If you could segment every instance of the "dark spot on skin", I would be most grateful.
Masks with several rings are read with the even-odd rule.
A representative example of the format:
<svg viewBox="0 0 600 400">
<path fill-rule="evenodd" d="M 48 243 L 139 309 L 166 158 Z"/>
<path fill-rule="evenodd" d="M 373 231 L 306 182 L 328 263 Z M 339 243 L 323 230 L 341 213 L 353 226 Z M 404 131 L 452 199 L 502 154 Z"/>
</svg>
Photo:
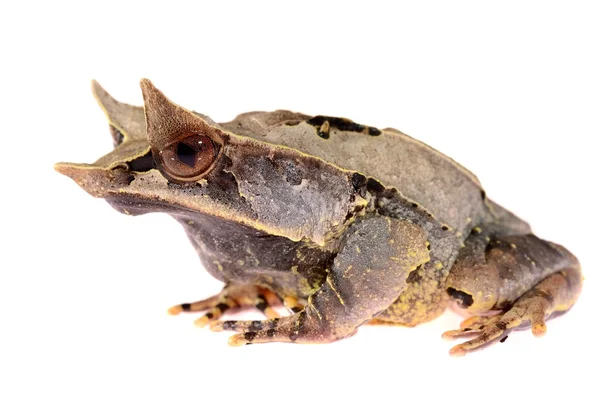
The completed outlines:
<svg viewBox="0 0 600 400">
<path fill-rule="evenodd" d="M 262 321 L 252 321 L 250 325 L 249 326 L 249 330 L 253 332 L 259 331 L 263 329 L 263 325 Z"/>
<path fill-rule="evenodd" d="M 420 206 L 416 203 L 411 203 L 411 204 L 413 208 L 417 208 Z"/>
<path fill-rule="evenodd" d="M 358 173 L 354 173 L 351 177 L 351 181 L 353 186 L 355 190 L 359 190 L 365 183 L 367 179 L 364 175 Z"/>
<path fill-rule="evenodd" d="M 507 340 L 508 336 L 509 335 L 505 336 L 501 339 L 500 340 L 500 341 L 498 342 L 503 343 Z"/>
<path fill-rule="evenodd" d="M 248 342 L 252 342 L 255 338 L 257 336 L 257 332 L 247 332 L 245 333 L 244 334 L 244 339 L 248 341 Z"/>
<path fill-rule="evenodd" d="M 382 192 L 386 189 L 385 188 L 381 183 L 374 179 L 370 178 L 367 181 L 367 188 L 369 191 L 377 193 Z"/>
<path fill-rule="evenodd" d="M 289 337 L 292 342 L 294 342 L 298 339 L 299 335 L 298 332 L 293 332 Z"/>
<path fill-rule="evenodd" d="M 187 303 L 183 303 L 185 304 L 181 304 L 181 307 L 183 311 L 190 311 L 191 307 L 191 304 Z"/>
<path fill-rule="evenodd" d="M 449 227 L 448 229 L 448 226 L 444 226 L 446 225 L 442 226 L 442 230 L 447 231 L 448 231 Z"/>
<path fill-rule="evenodd" d="M 431 244 L 429 243 L 427 243 L 427 250 L 430 251 L 431 249 Z"/>
<path fill-rule="evenodd" d="M 480 330 L 482 330 L 486 327 L 484 325 L 480 325 L 478 328 Z"/>
<path fill-rule="evenodd" d="M 213 319 L 214 317 L 213 313 L 209 312 L 205 314 L 205 317 L 209 319 Z"/>
<path fill-rule="evenodd" d="M 234 321 L 227 321 L 223 322 L 223 326 L 222 324 L 224 330 L 235 330 L 236 326 L 236 322 Z"/>
<path fill-rule="evenodd" d="M 268 306 L 266 299 L 263 294 L 258 296 L 258 301 L 256 305 L 256 308 L 259 310 L 264 312 L 265 310 Z"/>
<path fill-rule="evenodd" d="M 371 136 L 379 136 L 382 132 L 378 129 L 373 127 L 369 127 L 361 124 L 356 123 L 348 119 L 344 118 L 325 116 L 319 115 L 307 120 L 307 123 L 317 128 L 317 133 L 322 137 L 319 129 L 325 121 L 329 122 L 330 129 L 333 128 L 342 131 L 358 132 L 362 133 L 366 133 Z M 329 137 L 329 133 L 327 131 L 327 138 Z"/>
<path fill-rule="evenodd" d="M 473 330 L 470 328 L 465 328 L 464 327 L 463 332 L 468 332 Z"/>
<path fill-rule="evenodd" d="M 510 301 L 503 301 L 503 302 L 498 304 L 498 302 L 494 307 L 494 309 L 498 309 L 506 311 L 511 308 L 512 304 Z"/>
<path fill-rule="evenodd" d="M 371 136 L 377 136 L 381 135 L 382 131 L 378 129 L 373 127 L 368 127 L 368 134 Z"/>
<path fill-rule="evenodd" d="M 416 269 L 410 272 L 406 280 L 406 283 L 414 283 L 419 282 L 422 278 L 423 277 L 419 276 L 418 272 L 422 266 L 423 265 L 419 265 Z"/>
<path fill-rule="evenodd" d="M 230 308 L 229 305 L 228 305 L 224 303 L 219 303 L 215 306 L 221 311 L 222 314 Z"/>
<path fill-rule="evenodd" d="M 274 329 L 268 329 L 266 333 L 268 337 L 274 337 L 276 332 L 276 330 Z"/>
<path fill-rule="evenodd" d="M 326 132 L 319 130 L 317 132 L 318 136 L 324 139 L 329 139 L 330 135 L 329 137 L 329 133 L 328 131 Z"/>
<path fill-rule="evenodd" d="M 506 323 L 504 322 L 499 322 L 495 324 L 496 328 L 498 328 L 500 330 L 504 331 L 506 328 Z"/>
<path fill-rule="evenodd" d="M 486 192 L 483 190 L 481 190 L 481 196 L 482 200 L 485 200 L 486 198 Z"/>
<path fill-rule="evenodd" d="M 132 183 L 135 179 L 135 176 L 132 174 L 131 174 L 126 177 L 127 183 L 128 185 Z"/>
<path fill-rule="evenodd" d="M 447 290 L 448 295 L 456 300 L 458 305 L 463 308 L 466 308 L 472 305 L 474 301 L 472 296 L 471 295 L 459 290 L 457 290 L 451 287 L 450 286 Z"/>
</svg>

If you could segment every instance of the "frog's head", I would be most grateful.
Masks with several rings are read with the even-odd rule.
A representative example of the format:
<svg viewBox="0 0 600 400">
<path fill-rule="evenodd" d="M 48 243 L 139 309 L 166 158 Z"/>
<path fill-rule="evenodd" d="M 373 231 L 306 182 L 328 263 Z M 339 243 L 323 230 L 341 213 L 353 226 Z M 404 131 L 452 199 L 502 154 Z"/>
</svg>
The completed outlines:
<svg viewBox="0 0 600 400">
<path fill-rule="evenodd" d="M 308 238 L 320 244 L 345 221 L 353 206 L 354 193 L 349 175 L 293 149 L 264 142 L 227 131 L 207 117 L 180 107 L 169 100 L 145 78 L 141 83 L 145 107 L 137 107 L 118 102 L 94 81 L 93 92 L 109 121 L 114 147 L 112 151 L 91 164 L 59 163 L 54 168 L 59 172 L 70 177 L 91 195 L 105 199 L 120 212 L 136 215 L 155 211 L 166 212 L 181 220 L 192 219 L 198 215 L 209 215 L 253 227 L 263 232 L 287 237 L 293 240 Z"/>
</svg>

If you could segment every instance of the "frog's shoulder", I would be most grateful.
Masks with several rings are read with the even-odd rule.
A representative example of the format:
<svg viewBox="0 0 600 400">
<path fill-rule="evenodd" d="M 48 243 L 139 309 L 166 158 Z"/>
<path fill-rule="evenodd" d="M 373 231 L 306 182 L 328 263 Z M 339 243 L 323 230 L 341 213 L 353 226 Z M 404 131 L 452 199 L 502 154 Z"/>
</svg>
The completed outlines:
<svg viewBox="0 0 600 400">
<path fill-rule="evenodd" d="M 479 203 L 484 193 L 480 183 L 475 175 L 449 157 L 427 145 L 395 129 L 389 128 L 381 129 L 357 123 L 349 119 L 324 116 L 311 116 L 284 110 L 279 110 L 272 112 L 252 112 L 239 115 L 231 122 L 219 124 L 224 128 L 234 133 L 269 143 L 295 149 L 346 170 L 355 171 L 378 180 L 387 187 L 394 187 L 405 197 L 425 207 L 444 223 L 457 228 L 463 225 L 463 221 L 477 212 L 469 203 Z"/>
</svg>

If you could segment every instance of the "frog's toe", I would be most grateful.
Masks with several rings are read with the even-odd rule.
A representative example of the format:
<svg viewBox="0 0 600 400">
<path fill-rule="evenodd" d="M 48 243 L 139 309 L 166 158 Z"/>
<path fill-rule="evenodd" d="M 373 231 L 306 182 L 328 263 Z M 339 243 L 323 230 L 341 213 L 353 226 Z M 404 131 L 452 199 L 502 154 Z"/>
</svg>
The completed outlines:
<svg viewBox="0 0 600 400">
<path fill-rule="evenodd" d="M 251 321 L 229 320 L 224 321 L 220 320 L 215 320 L 210 323 L 210 328 L 212 331 L 219 332 L 224 330 L 240 332 L 256 332 L 265 329 L 268 325 L 276 324 L 279 318 L 274 318 L 269 320 L 263 321 L 257 321 L 259 320 Z"/>
<path fill-rule="evenodd" d="M 226 311 L 239 305 L 232 299 L 225 299 L 221 302 L 220 302 L 213 307 L 201 317 L 195 320 L 194 323 L 197 327 L 202 327 L 206 326 L 210 322 L 216 320 L 222 316 Z"/>
<path fill-rule="evenodd" d="M 478 335 L 483 332 L 486 326 L 490 326 L 500 319 L 502 315 L 495 315 L 493 316 L 474 316 L 467 319 L 460 324 L 460 329 L 447 331 L 442 334 L 442 338 L 451 340 L 463 337 L 472 336 Z"/>
<path fill-rule="evenodd" d="M 450 349 L 450 355 L 455 356 L 463 356 L 468 352 L 482 348 L 499 340 L 502 342 L 508 337 L 508 334 L 516 327 L 508 325 L 501 320 L 485 327 L 479 332 L 479 336 L 473 339 L 458 345 Z M 458 335 L 454 337 L 462 337 Z"/>
<path fill-rule="evenodd" d="M 212 307 L 216 306 L 219 302 L 219 297 L 220 296 L 216 295 L 209 298 L 199 301 L 191 303 L 184 303 L 173 306 L 168 309 L 168 314 L 173 315 L 177 315 L 183 312 L 197 312 L 204 311 Z"/>
<path fill-rule="evenodd" d="M 251 321 L 219 321 L 219 318 L 228 310 L 235 307 L 239 308 L 252 305 L 261 312 L 268 318 L 274 319 L 280 316 L 273 308 L 278 300 L 277 296 L 272 292 L 264 290 L 260 290 L 255 299 L 241 298 L 226 298 L 208 311 L 205 315 L 195 321 L 195 325 L 199 327 L 204 327 L 210 323 L 211 330 L 216 331 L 223 330 L 221 322 L 228 322 L 227 326 L 238 326 L 236 325 L 245 326 L 244 324 Z"/>
<path fill-rule="evenodd" d="M 235 347 L 252 344 L 258 343 L 279 342 L 291 342 L 292 340 L 287 336 L 281 334 L 274 330 L 269 331 L 249 332 L 239 333 L 234 335 L 229 338 L 228 343 L 231 346 Z"/>
<path fill-rule="evenodd" d="M 262 343 L 275 341 L 284 342 L 289 342 L 294 341 L 294 337 L 293 333 L 295 325 L 298 325 L 295 316 L 290 316 L 281 318 L 275 318 L 263 321 L 213 321 L 210 326 L 211 330 L 216 331 L 220 331 L 227 330 L 241 332 L 230 337 L 229 342 L 230 346 L 238 346 L 253 343 Z"/>
</svg>

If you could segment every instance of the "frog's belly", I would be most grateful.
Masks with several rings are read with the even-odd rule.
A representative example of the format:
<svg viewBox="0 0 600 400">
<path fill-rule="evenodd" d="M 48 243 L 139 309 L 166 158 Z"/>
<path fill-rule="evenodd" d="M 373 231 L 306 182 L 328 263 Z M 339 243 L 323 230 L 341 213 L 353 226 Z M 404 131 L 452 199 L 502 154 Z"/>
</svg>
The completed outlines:
<svg viewBox="0 0 600 400">
<path fill-rule="evenodd" d="M 295 242 L 283 237 L 269 235 L 255 229 L 207 215 L 196 215 L 192 218 L 176 218 L 185 228 L 186 232 L 199 255 L 206 269 L 216 278 L 227 283 L 247 283 L 267 287 L 282 296 L 306 297 L 316 290 L 324 280 L 327 266 L 332 262 L 334 254 L 303 242 Z"/>
</svg>

